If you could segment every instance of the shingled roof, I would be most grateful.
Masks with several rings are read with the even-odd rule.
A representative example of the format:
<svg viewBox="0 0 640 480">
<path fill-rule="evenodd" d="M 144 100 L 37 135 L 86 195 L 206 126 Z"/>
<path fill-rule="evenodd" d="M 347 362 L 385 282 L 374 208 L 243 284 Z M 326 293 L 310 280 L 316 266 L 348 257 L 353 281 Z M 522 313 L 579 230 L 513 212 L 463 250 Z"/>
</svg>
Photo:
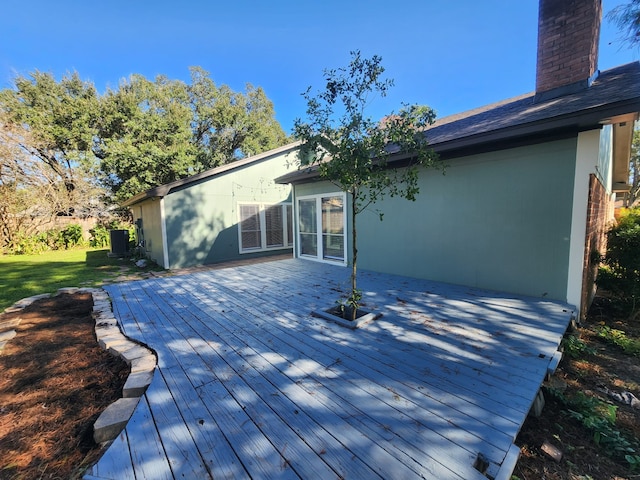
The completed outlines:
<svg viewBox="0 0 640 480">
<path fill-rule="evenodd" d="M 425 133 L 435 151 L 446 157 L 462 156 L 476 152 L 502 148 L 509 145 L 537 141 L 550 136 L 557 137 L 595 128 L 614 117 L 640 111 L 640 62 L 633 62 L 601 72 L 589 87 L 578 92 L 538 102 L 534 92 L 437 120 Z M 277 183 L 296 183 L 317 177 L 315 169 L 306 169 L 293 172 L 276 179 Z"/>
<path fill-rule="evenodd" d="M 438 120 L 426 133 L 435 150 L 443 151 L 454 146 L 463 146 L 475 144 L 484 141 L 517 136 L 539 134 L 546 131 L 560 129 L 582 130 L 592 128 L 615 116 L 640 111 L 640 62 L 634 62 L 602 72 L 589 87 L 579 92 L 543 101 L 535 102 L 535 92 Z"/>
</svg>

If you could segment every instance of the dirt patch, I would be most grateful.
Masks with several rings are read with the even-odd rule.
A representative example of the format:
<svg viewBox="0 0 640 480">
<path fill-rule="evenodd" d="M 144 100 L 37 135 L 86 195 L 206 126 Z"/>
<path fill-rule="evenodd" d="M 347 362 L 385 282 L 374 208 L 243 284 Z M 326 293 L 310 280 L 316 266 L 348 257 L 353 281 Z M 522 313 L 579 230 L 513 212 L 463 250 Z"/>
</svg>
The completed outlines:
<svg viewBox="0 0 640 480">
<path fill-rule="evenodd" d="M 561 480 L 640 479 L 640 465 L 633 471 L 623 454 L 606 454 L 593 429 L 585 428 L 582 423 L 573 417 L 568 406 L 550 391 L 545 390 L 546 405 L 540 418 L 528 417 L 517 439 L 517 445 L 521 447 L 521 456 L 513 474 L 520 480 Z M 629 392 L 640 399 L 640 358 L 623 353 L 621 349 L 602 340 L 597 334 L 600 327 L 605 326 L 624 331 L 629 338 L 640 339 L 640 326 L 632 324 L 619 317 L 608 298 L 597 297 L 584 324 L 576 333 L 585 346 L 585 353 L 571 359 L 566 353 L 551 383 L 555 391 L 562 390 L 565 398 L 581 394 L 598 399 L 616 407 L 614 427 L 626 438 L 636 445 L 636 455 L 640 455 L 640 410 L 614 400 L 605 392 Z M 562 451 L 562 458 L 558 463 L 542 452 L 542 447 L 545 441 Z"/>
<path fill-rule="evenodd" d="M 93 440 L 93 423 L 105 408 L 120 397 L 129 369 L 125 362 L 107 353 L 97 344 L 94 333 L 94 322 L 91 316 L 93 301 L 90 293 L 59 294 L 61 295 L 37 301 L 20 312 L 0 315 L 0 321 L 22 318 L 15 335 L 0 354 L 0 461 L 0 479 L 59 479 L 79 478 L 89 466 L 97 461 L 102 452 Z"/>
</svg>

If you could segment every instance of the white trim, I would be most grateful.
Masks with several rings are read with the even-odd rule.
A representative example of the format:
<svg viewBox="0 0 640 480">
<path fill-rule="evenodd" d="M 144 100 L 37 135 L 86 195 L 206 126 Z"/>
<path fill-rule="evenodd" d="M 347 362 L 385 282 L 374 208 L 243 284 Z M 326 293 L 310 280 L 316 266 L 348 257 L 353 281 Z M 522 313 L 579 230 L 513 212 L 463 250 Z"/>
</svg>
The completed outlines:
<svg viewBox="0 0 640 480">
<path fill-rule="evenodd" d="M 295 219 L 297 227 L 294 234 L 296 241 L 295 257 L 325 263 L 347 265 L 347 217 L 346 213 L 347 209 L 347 202 L 345 192 L 329 192 L 318 194 L 300 196 L 296 197 Z M 338 259 L 324 258 L 323 245 L 322 220 L 322 199 L 330 197 L 341 197 L 343 205 L 343 259 Z M 317 252 L 316 256 L 301 253 L 300 228 L 299 218 L 300 214 L 300 201 L 311 199 L 316 200 L 316 210 L 319 214 L 316 215 Z"/>
<path fill-rule="evenodd" d="M 598 161 L 598 157 L 600 137 L 600 130 L 593 130 L 578 133 L 574 179 L 573 199 L 569 254 L 568 276 L 567 283 L 567 302 L 576 307 L 576 311 L 580 309 L 583 276 L 588 204 L 589 190 L 589 175 L 594 172 Z"/>
<path fill-rule="evenodd" d="M 244 201 L 237 203 L 237 216 L 238 220 L 237 224 L 238 246 L 240 254 L 246 254 L 269 251 L 289 249 L 293 248 L 293 239 L 288 239 L 287 224 L 287 206 L 293 208 L 291 202 L 268 203 Z M 241 212 L 240 207 L 244 205 L 258 206 L 258 210 L 260 227 L 260 238 L 261 247 L 257 248 L 253 248 L 243 249 L 242 245 Z M 267 246 L 266 219 L 265 214 L 266 208 L 280 206 L 282 210 L 283 228 L 282 236 L 283 240 L 283 245 L 273 246 Z"/>
<path fill-rule="evenodd" d="M 165 205 L 164 198 L 160 198 L 160 214 L 161 228 L 161 232 L 163 247 L 163 259 L 164 265 L 162 266 L 166 269 L 170 269 L 168 247 L 166 226 L 165 211 Z"/>
</svg>

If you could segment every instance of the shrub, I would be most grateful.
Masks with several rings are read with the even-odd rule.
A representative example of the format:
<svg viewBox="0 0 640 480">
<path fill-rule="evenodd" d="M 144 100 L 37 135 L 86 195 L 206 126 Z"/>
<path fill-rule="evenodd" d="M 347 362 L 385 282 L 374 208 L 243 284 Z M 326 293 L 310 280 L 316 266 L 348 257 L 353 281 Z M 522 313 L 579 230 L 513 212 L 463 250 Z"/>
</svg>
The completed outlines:
<svg viewBox="0 0 640 480">
<path fill-rule="evenodd" d="M 84 243 L 83 231 L 81 226 L 77 224 L 71 224 L 64 228 L 60 233 L 61 240 L 63 244 L 65 249 L 73 248 L 74 247 L 83 245 Z"/>
<path fill-rule="evenodd" d="M 563 338 L 562 344 L 564 351 L 572 358 L 579 358 L 588 355 L 595 355 L 597 351 L 575 335 L 569 334 Z"/>
<path fill-rule="evenodd" d="M 6 253 L 16 255 L 32 255 L 54 250 L 64 250 L 83 245 L 84 244 L 83 231 L 81 226 L 77 224 L 70 224 L 64 230 L 52 229 L 42 232 L 29 235 L 22 231 L 19 232 L 11 243 L 6 247 Z"/>
<path fill-rule="evenodd" d="M 640 340 L 628 337 L 625 332 L 617 329 L 613 329 L 607 326 L 603 326 L 597 329 L 597 334 L 599 338 L 607 342 L 616 346 L 629 355 L 640 356 Z"/>
<path fill-rule="evenodd" d="M 115 220 L 104 224 L 98 225 L 89 231 L 91 235 L 90 244 L 92 247 L 101 248 L 109 247 L 110 243 L 110 230 L 129 230 L 129 245 L 131 252 L 135 247 L 135 227 L 131 224 Z"/>
<path fill-rule="evenodd" d="M 607 252 L 603 260 L 604 264 L 600 269 L 597 280 L 597 284 L 615 296 L 620 302 L 626 313 L 634 315 L 640 306 L 640 208 L 635 208 L 622 211 L 618 219 L 618 223 L 607 232 Z"/>
<path fill-rule="evenodd" d="M 89 230 L 91 236 L 89 242 L 91 247 L 98 248 L 104 248 L 109 246 L 109 242 L 110 238 L 108 229 L 103 225 L 97 225 L 97 226 Z"/>
<path fill-rule="evenodd" d="M 557 390 L 549 389 L 549 393 L 564 405 L 570 417 L 577 420 L 593 433 L 593 441 L 602 448 L 607 455 L 616 458 L 625 458 L 631 469 L 637 468 L 636 462 L 638 458 L 637 453 L 639 446 L 636 438 L 625 436 L 616 426 L 617 406 L 604 402 L 593 396 L 589 396 L 582 392 L 578 392 L 573 396 L 566 396 Z"/>
<path fill-rule="evenodd" d="M 46 232 L 32 235 L 27 235 L 24 231 L 19 231 L 7 248 L 7 252 L 10 254 L 19 255 L 30 255 L 42 253 L 50 249 Z"/>
</svg>

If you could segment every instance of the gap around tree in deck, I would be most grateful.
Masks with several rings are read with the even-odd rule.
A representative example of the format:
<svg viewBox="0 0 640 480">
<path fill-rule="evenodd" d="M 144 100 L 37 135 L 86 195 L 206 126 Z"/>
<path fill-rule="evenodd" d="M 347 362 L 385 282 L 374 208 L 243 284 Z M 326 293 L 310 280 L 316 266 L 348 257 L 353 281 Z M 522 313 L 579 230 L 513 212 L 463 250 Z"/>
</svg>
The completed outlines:
<svg viewBox="0 0 640 480">
<path fill-rule="evenodd" d="M 312 315 L 316 317 L 324 319 L 350 329 L 356 329 L 373 321 L 382 316 L 382 314 L 370 312 L 360 309 L 357 312 L 357 317 L 355 321 L 346 319 L 341 316 L 340 315 L 339 307 L 336 306 L 326 310 L 313 311 Z"/>
</svg>

